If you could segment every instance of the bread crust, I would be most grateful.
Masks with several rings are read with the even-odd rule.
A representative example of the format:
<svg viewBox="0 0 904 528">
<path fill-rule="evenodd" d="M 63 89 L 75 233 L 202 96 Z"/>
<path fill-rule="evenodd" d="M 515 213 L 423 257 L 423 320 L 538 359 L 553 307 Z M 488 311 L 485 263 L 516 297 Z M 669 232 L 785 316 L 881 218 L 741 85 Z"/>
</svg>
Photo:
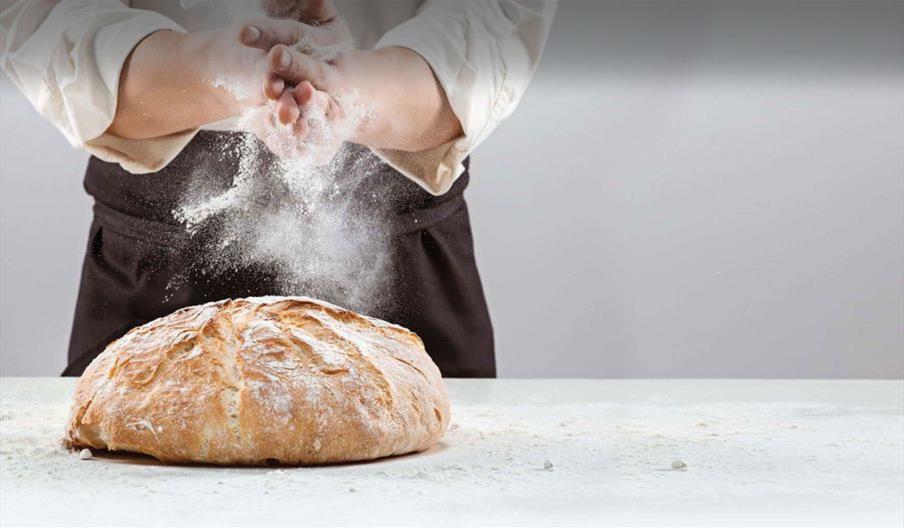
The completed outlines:
<svg viewBox="0 0 904 528">
<path fill-rule="evenodd" d="M 440 372 L 425 351 L 422 341 L 412 331 L 314 299 L 302 297 L 260 297 L 222 301 L 185 308 L 134 329 L 112 344 L 90 364 L 77 384 L 65 440 L 70 447 L 144 453 L 166 462 L 233 465 L 294 464 L 309 465 L 366 460 L 426 450 L 443 436 L 452 414 Z"/>
</svg>

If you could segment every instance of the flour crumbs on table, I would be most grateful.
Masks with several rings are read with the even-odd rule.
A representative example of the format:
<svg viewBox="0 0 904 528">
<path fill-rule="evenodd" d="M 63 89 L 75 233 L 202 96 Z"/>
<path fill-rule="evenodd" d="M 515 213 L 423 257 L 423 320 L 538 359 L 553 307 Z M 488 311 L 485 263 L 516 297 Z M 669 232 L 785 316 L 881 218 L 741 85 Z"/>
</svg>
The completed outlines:
<svg viewBox="0 0 904 528">
<path fill-rule="evenodd" d="M 849 389 L 831 402 L 812 401 L 809 388 L 797 400 L 775 401 L 771 391 L 758 402 L 614 396 L 611 389 L 592 402 L 577 395 L 566 403 L 548 396 L 567 393 L 575 383 L 537 382 L 537 388 L 527 382 L 447 380 L 454 407 L 453 423 L 442 442 L 427 452 L 368 463 L 317 467 L 245 468 L 161 465 L 152 459 L 96 452 L 91 463 L 82 462 L 58 443 L 68 414 L 69 385 L 45 403 L 36 388 L 31 395 L 21 382 L 6 383 L 0 403 L 0 475 L 3 485 L 0 513 L 3 519 L 39 518 L 50 524 L 62 524 L 80 504 L 93 504 L 84 514 L 83 524 L 140 524 L 149 507 L 169 519 L 188 514 L 199 524 L 270 524 L 302 511 L 312 524 L 400 523 L 421 520 L 426 524 L 599 524 L 599 518 L 638 522 L 668 511 L 669 519 L 697 519 L 718 513 L 727 525 L 740 517 L 758 520 L 782 510 L 789 519 L 853 524 L 856 519 L 894 524 L 904 485 L 904 417 L 900 403 L 888 398 L 865 404 L 860 391 Z M 671 470 L 670 462 L 679 460 L 693 467 L 693 471 Z M 31 496 L 55 508 L 36 508 Z M 543 470 L 545 460 L 553 463 L 553 471 Z"/>
</svg>

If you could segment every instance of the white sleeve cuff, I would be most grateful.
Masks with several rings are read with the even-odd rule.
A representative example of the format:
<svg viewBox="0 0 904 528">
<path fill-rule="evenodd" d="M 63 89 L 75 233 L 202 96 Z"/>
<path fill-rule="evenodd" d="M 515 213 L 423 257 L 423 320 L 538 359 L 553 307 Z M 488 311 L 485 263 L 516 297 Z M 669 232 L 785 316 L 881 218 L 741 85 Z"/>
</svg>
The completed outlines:
<svg viewBox="0 0 904 528">
<path fill-rule="evenodd" d="M 125 139 L 106 133 L 115 116 L 121 71 L 130 53 L 144 38 L 159 30 L 184 31 L 178 24 L 159 14 L 148 11 L 131 10 L 140 14 L 102 28 L 95 34 L 94 45 L 96 64 L 103 90 L 93 90 L 92 96 L 96 111 L 86 113 L 75 136 L 83 141 L 76 145 L 103 160 L 120 164 L 127 171 L 138 174 L 154 172 L 163 168 L 178 155 L 197 133 L 193 130 L 158 138 L 135 140 Z"/>
<path fill-rule="evenodd" d="M 159 30 L 183 31 L 179 25 L 158 13 L 125 8 L 99 8 L 94 11 L 70 13 L 66 11 L 67 4 L 59 4 L 50 17 L 76 16 L 61 35 L 45 69 L 45 75 L 36 103 L 38 110 L 56 124 L 73 146 L 81 148 L 89 141 L 102 135 L 112 122 L 116 111 L 120 74 L 129 54 L 147 36 Z M 72 27 L 77 23 L 81 23 L 81 27 Z"/>
<path fill-rule="evenodd" d="M 377 155 L 432 194 L 437 195 L 445 193 L 465 170 L 463 161 L 495 126 L 492 110 L 497 91 L 495 84 L 498 79 L 495 73 L 500 68 L 498 58 L 479 53 L 469 57 L 463 55 L 463 50 L 474 49 L 467 41 L 475 38 L 474 33 L 482 31 L 481 27 L 459 14 L 448 14 L 438 11 L 420 15 L 388 32 L 377 44 L 377 48 L 396 46 L 407 48 L 419 54 L 428 63 L 448 98 L 451 108 L 461 124 L 464 135 L 439 147 L 419 152 L 407 152 L 382 149 L 373 149 Z M 478 71 L 485 71 L 485 75 L 478 75 Z M 490 38 L 488 34 L 480 38 Z"/>
<path fill-rule="evenodd" d="M 74 147 L 83 149 L 105 161 L 119 163 L 129 172 L 144 173 L 159 170 L 177 156 L 194 135 L 194 131 L 176 134 L 167 137 L 142 140 L 128 140 L 106 133 L 116 114 L 121 72 L 131 52 L 145 37 L 162 30 L 185 32 L 177 23 L 155 12 L 133 9 L 111 7 L 94 9 L 85 18 L 85 26 L 78 29 L 81 38 L 67 50 L 58 48 L 51 58 L 54 83 L 43 82 L 39 101 L 39 110 L 53 121 Z M 64 66 L 60 61 L 71 61 Z M 65 83 L 66 76 L 73 80 Z"/>
<path fill-rule="evenodd" d="M 83 147 L 86 151 L 104 161 L 118 164 L 127 171 L 134 174 L 144 174 L 158 171 L 167 166 L 185 147 L 197 134 L 198 130 L 191 130 L 162 137 L 136 140 L 120 138 L 114 135 L 105 133 L 100 136 L 85 143 Z"/>
</svg>

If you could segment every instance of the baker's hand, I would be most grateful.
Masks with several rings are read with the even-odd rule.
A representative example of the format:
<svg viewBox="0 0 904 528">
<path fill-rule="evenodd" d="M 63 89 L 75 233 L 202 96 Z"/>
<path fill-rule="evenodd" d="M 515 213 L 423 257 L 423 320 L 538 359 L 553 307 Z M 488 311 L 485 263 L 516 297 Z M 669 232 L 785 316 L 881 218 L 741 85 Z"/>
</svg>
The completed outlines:
<svg viewBox="0 0 904 528">
<path fill-rule="evenodd" d="M 277 154 L 284 157 L 308 156 L 316 163 L 328 162 L 354 130 L 354 112 L 349 111 L 354 105 L 348 90 L 335 90 L 317 89 L 312 79 L 293 69 L 294 75 L 276 68 L 270 68 L 270 75 L 264 82 L 264 94 L 271 102 L 272 115 L 260 111 L 253 121 L 253 131 Z M 269 20 L 249 23 L 241 30 L 241 42 L 248 46 L 268 53 L 280 46 L 324 66 L 330 66 L 340 61 L 344 51 L 350 49 L 352 40 L 346 24 L 329 1 L 313 1 L 275 0 L 270 3 L 269 13 L 285 16 L 287 8 L 298 8 L 301 4 L 309 10 L 301 12 L 300 18 L 311 23 L 298 22 L 294 20 Z M 337 83 L 331 88 L 340 88 Z"/>
<path fill-rule="evenodd" d="M 195 128 L 242 114 L 247 110 L 269 103 L 261 83 L 273 76 L 266 59 L 266 51 L 243 45 L 240 39 L 241 24 L 215 30 L 194 32 L 185 34 L 172 31 L 158 31 L 145 38 L 132 51 L 121 70 L 116 113 L 107 132 L 128 139 L 142 139 L 160 137 Z"/>
<path fill-rule="evenodd" d="M 351 134 L 354 128 L 354 120 L 346 117 L 346 113 L 336 101 L 324 92 L 316 90 L 311 83 L 305 81 L 299 85 L 285 90 L 279 100 L 253 110 L 242 119 L 241 126 L 245 131 L 252 133 L 262 140 L 269 149 L 280 157 L 286 159 L 303 159 L 307 164 L 320 165 L 328 163 Z"/>
<path fill-rule="evenodd" d="M 308 49 L 311 54 L 318 55 L 318 51 L 328 55 L 327 60 L 334 59 L 353 47 L 353 39 L 347 24 L 338 13 L 331 0 L 262 0 L 262 4 L 266 12 L 272 16 L 288 18 L 261 20 L 245 24 L 240 33 L 240 40 L 245 45 L 265 53 L 270 52 L 273 47 L 280 44 Z M 285 79 L 273 74 L 264 89 L 268 97 L 273 100 L 278 100 L 286 88 L 298 85 L 304 79 L 298 79 L 288 85 Z"/>
<path fill-rule="evenodd" d="M 296 77 L 287 82 L 270 67 L 263 91 L 267 103 L 253 110 L 242 119 L 241 125 L 243 129 L 254 134 L 264 142 L 272 152 L 283 158 L 304 158 L 306 162 L 319 165 L 328 163 L 346 140 L 352 136 L 363 113 L 352 97 L 345 91 L 328 92 L 316 89 L 312 82 Z"/>
<path fill-rule="evenodd" d="M 279 19 L 287 19 L 287 22 L 300 22 L 308 28 L 316 28 L 314 34 L 309 35 L 319 46 L 351 46 L 352 38 L 348 25 L 344 19 L 340 16 L 331 0 L 262 0 L 262 7 L 269 16 Z M 283 25 L 290 32 L 300 31 L 298 27 L 293 28 L 289 25 Z M 255 46 L 268 51 L 275 42 L 268 45 Z M 285 43 L 291 43 L 299 42 L 300 38 Z M 248 45 L 256 45 L 253 41 Z M 296 33 L 297 37 L 303 36 Z"/>
</svg>

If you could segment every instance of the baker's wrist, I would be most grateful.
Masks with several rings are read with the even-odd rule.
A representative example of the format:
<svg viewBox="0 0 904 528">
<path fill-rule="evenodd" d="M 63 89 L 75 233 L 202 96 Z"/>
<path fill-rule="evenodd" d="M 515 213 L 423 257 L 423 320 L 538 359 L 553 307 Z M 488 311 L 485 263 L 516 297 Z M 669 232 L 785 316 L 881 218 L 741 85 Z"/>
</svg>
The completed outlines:
<svg viewBox="0 0 904 528">
<path fill-rule="evenodd" d="M 338 97 L 344 105 L 354 106 L 361 110 L 363 115 L 349 138 L 350 142 L 369 147 L 379 143 L 378 138 L 386 132 L 385 99 L 383 92 L 385 81 L 376 77 L 376 65 L 386 60 L 384 50 L 351 50 L 341 54 L 334 63 L 344 86 L 339 89 Z"/>
<path fill-rule="evenodd" d="M 223 41 L 229 36 L 220 34 L 223 30 L 183 34 L 175 43 L 178 59 L 175 66 L 182 72 L 181 76 L 189 84 L 196 104 L 204 108 L 205 112 L 216 117 L 237 115 L 244 110 L 231 86 L 237 82 L 228 62 L 228 54 L 223 51 Z"/>
</svg>

